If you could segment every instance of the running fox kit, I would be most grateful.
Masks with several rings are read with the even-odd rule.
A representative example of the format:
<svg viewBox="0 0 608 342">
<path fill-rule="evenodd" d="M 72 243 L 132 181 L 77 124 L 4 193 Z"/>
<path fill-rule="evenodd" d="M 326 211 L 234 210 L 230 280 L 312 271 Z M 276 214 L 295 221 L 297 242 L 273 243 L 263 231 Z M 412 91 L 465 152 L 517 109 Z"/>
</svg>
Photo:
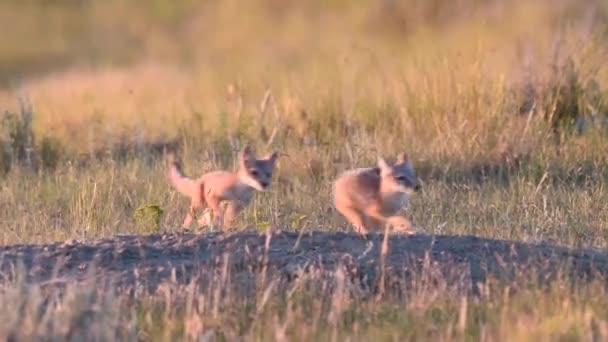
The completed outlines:
<svg viewBox="0 0 608 342">
<path fill-rule="evenodd" d="M 357 169 L 348 171 L 339 176 L 334 185 L 334 199 L 336 209 L 353 225 L 355 230 L 361 234 L 367 234 L 369 230 L 381 229 L 386 224 L 392 225 L 395 230 L 408 231 L 411 227 L 411 221 L 398 213 L 406 207 L 409 196 L 420 188 L 411 162 L 405 153 L 402 153 L 395 164 L 390 164 L 380 157 L 377 167 Z"/>
<path fill-rule="evenodd" d="M 237 172 L 223 171 L 214 171 L 204 174 L 197 179 L 192 179 L 185 176 L 173 153 L 168 154 L 168 175 L 170 183 L 182 194 L 190 198 L 190 206 L 183 223 L 183 227 L 189 227 L 196 214 L 196 210 L 202 207 L 206 204 L 212 211 L 216 225 L 222 225 L 224 229 L 228 228 L 236 217 L 250 202 L 255 191 L 265 192 L 270 185 L 276 161 L 278 156 L 276 152 L 264 159 L 257 159 L 249 147 L 245 147 L 241 152 L 239 158 L 239 166 Z M 200 226 L 208 224 L 210 220 L 206 215 L 202 215 L 198 222 Z M 221 202 L 227 202 L 226 211 L 222 213 Z"/>
</svg>

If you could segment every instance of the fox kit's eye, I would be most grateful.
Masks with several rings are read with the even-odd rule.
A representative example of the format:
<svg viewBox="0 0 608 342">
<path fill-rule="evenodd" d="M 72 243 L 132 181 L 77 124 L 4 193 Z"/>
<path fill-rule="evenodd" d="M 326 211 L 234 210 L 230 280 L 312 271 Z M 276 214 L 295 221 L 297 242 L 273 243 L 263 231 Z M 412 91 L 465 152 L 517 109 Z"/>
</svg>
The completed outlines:
<svg viewBox="0 0 608 342">
<path fill-rule="evenodd" d="M 257 170 L 250 170 L 250 174 L 255 177 L 257 177 L 259 173 L 258 172 Z"/>
<path fill-rule="evenodd" d="M 407 179 L 403 176 L 399 176 L 395 178 L 400 182 L 405 182 L 406 180 Z"/>
</svg>

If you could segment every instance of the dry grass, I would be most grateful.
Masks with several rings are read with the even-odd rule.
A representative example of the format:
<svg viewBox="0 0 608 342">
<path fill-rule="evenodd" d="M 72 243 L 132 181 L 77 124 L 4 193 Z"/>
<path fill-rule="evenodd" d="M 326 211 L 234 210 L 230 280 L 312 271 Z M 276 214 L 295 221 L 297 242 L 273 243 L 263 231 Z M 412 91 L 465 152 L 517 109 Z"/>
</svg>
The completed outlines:
<svg viewBox="0 0 608 342">
<path fill-rule="evenodd" d="M 470 340 L 494 341 L 501 340 L 535 341 L 539 339 L 602 340 L 608 337 L 605 280 L 577 283 L 562 276 L 545 285 L 533 280 L 540 278 L 532 271 L 519 273 L 508 283 L 492 278 L 479 285 L 480 293 L 471 296 L 466 267 L 454 267 L 446 273 L 439 271 L 438 264 L 427 259 L 406 278 L 390 284 L 392 289 L 379 297 L 348 278 L 347 271 L 341 268 L 331 272 L 321 269 L 300 273 L 296 280 L 287 283 L 284 278 L 267 276 L 263 271 L 251 272 L 248 276 L 254 279 L 255 292 L 251 288 L 243 289 L 243 283 L 225 269 L 226 257 L 215 268 L 206 269 L 185 286 L 168 280 L 153 293 L 148 293 L 144 286 L 136 285 L 128 289 L 118 290 L 110 285 L 97 283 L 73 285 L 69 283 L 64 287 L 29 285 L 20 280 L 3 286 L 0 293 L 5 309 L 1 311 L 0 333 L 4 339 L 29 340 L 33 338 L 48 340 L 195 340 L 199 341 L 234 340 L 273 341 L 344 340 Z"/>
<path fill-rule="evenodd" d="M 466 234 L 585 247 L 608 248 L 607 191 L 608 139 L 600 126 L 575 135 L 568 125 L 580 115 L 605 120 L 608 110 L 607 7 L 604 1 L 547 0 L 543 1 L 424 1 L 300 2 L 224 0 L 208 3 L 157 1 L 52 2 L 44 6 L 28 2 L 7 1 L 0 3 L 0 20 L 14 31 L 0 38 L 0 111 L 20 112 L 17 94 L 21 90 L 33 104 L 34 170 L 15 161 L 0 180 L 0 243 L 41 243 L 143 232 L 131 217 L 141 205 L 157 204 L 166 210 L 159 227 L 174 231 L 183 219 L 186 203 L 165 183 L 163 163 L 144 147 L 153 142 L 178 140 L 187 174 L 233 166 L 236 151 L 248 142 L 261 152 L 273 149 L 284 151 L 271 192 L 258 196 L 239 221 L 239 229 L 348 229 L 330 206 L 330 182 L 341 170 L 373 164 L 378 154 L 389 156 L 407 150 L 419 171 L 425 191 L 411 201 L 410 212 L 424 233 Z M 153 337 L 215 329 L 208 322 L 222 322 L 228 339 L 244 333 L 254 339 L 280 339 L 282 328 L 289 337 L 329 339 L 350 336 L 356 339 L 528 339 L 586 338 L 589 331 L 606 334 L 605 290 L 596 284 L 546 289 L 531 287 L 510 298 L 509 286 L 490 291 L 487 298 L 462 300 L 460 292 L 434 286 L 414 292 L 433 299 L 415 307 L 413 298 L 377 303 L 361 301 L 350 292 L 300 290 L 297 301 L 281 290 L 264 308 L 236 297 L 225 300 L 227 310 L 210 320 L 210 297 L 193 289 L 173 288 L 169 294 L 124 300 L 125 294 L 72 288 L 66 298 L 54 299 L 37 287 L 16 283 L 8 286 L 2 296 L 24 311 L 0 310 L 11 318 L 3 330 L 43 335 L 47 328 L 65 337 L 70 326 L 82 327 L 81 312 L 90 312 L 91 334 Z M 0 142 L 5 154 L 22 145 L 4 124 Z M 115 154 L 119 146 L 133 146 L 134 152 L 124 157 Z M 327 305 L 336 295 L 349 303 Z M 458 317 L 465 306 L 467 319 Z M 305 328 L 318 323 L 318 331 Z"/>
</svg>

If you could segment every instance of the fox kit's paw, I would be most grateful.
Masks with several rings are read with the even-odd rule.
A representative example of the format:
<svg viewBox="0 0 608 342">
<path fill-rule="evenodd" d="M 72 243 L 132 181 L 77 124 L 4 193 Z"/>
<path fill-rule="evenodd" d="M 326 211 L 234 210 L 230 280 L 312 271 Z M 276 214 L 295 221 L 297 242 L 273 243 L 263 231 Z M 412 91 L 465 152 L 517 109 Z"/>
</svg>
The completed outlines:
<svg viewBox="0 0 608 342">
<path fill-rule="evenodd" d="M 412 224 L 410 220 L 404 217 L 400 216 L 396 216 L 389 218 L 387 222 L 395 233 L 402 233 L 410 235 L 416 234 L 412 231 Z"/>
<path fill-rule="evenodd" d="M 369 234 L 368 230 L 362 227 L 354 226 L 355 231 L 362 239 L 367 240 L 369 239 Z"/>
<path fill-rule="evenodd" d="M 205 209 L 203 213 L 198 220 L 198 227 L 199 229 L 205 227 L 207 227 L 213 224 L 213 215 L 212 211 L 208 208 L 206 209 Z"/>
</svg>

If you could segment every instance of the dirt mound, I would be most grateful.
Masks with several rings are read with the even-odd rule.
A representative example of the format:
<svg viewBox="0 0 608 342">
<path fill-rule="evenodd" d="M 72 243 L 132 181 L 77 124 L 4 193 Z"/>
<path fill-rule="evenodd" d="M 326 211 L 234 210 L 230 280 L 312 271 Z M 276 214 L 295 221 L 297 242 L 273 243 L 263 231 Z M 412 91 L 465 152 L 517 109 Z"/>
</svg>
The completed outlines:
<svg viewBox="0 0 608 342">
<path fill-rule="evenodd" d="M 224 234 L 216 233 L 196 235 L 187 233 L 139 236 L 122 236 L 90 242 L 41 245 L 17 245 L 0 247 L 0 269 L 3 282 L 13 279 L 18 273 L 25 274 L 28 282 L 44 284 L 57 284 L 83 280 L 92 275 L 102 282 L 112 281 L 114 285 L 122 287 L 145 284 L 152 290 L 162 281 L 189 282 L 196 276 L 206 272 L 214 272 L 228 265 L 233 275 L 256 273 L 262 269 L 289 280 L 298 275 L 300 271 L 314 268 L 330 272 L 342 264 L 352 276 L 371 284 L 378 278 L 381 262 L 380 252 L 384 235 L 374 234 L 365 239 L 353 234 L 314 231 L 301 234 L 290 232 L 276 232 L 272 236 L 250 232 Z M 384 266 L 385 273 L 400 277 L 405 276 L 421 264 L 430 262 L 442 269 L 461 268 L 473 285 L 490 275 L 508 276 L 518 269 L 531 269 L 546 279 L 548 274 L 566 270 L 574 275 L 585 277 L 608 273 L 608 253 L 591 250 L 579 250 L 541 244 L 528 244 L 502 240 L 486 239 L 470 236 L 393 235 L 389 239 L 389 249 Z"/>
</svg>

